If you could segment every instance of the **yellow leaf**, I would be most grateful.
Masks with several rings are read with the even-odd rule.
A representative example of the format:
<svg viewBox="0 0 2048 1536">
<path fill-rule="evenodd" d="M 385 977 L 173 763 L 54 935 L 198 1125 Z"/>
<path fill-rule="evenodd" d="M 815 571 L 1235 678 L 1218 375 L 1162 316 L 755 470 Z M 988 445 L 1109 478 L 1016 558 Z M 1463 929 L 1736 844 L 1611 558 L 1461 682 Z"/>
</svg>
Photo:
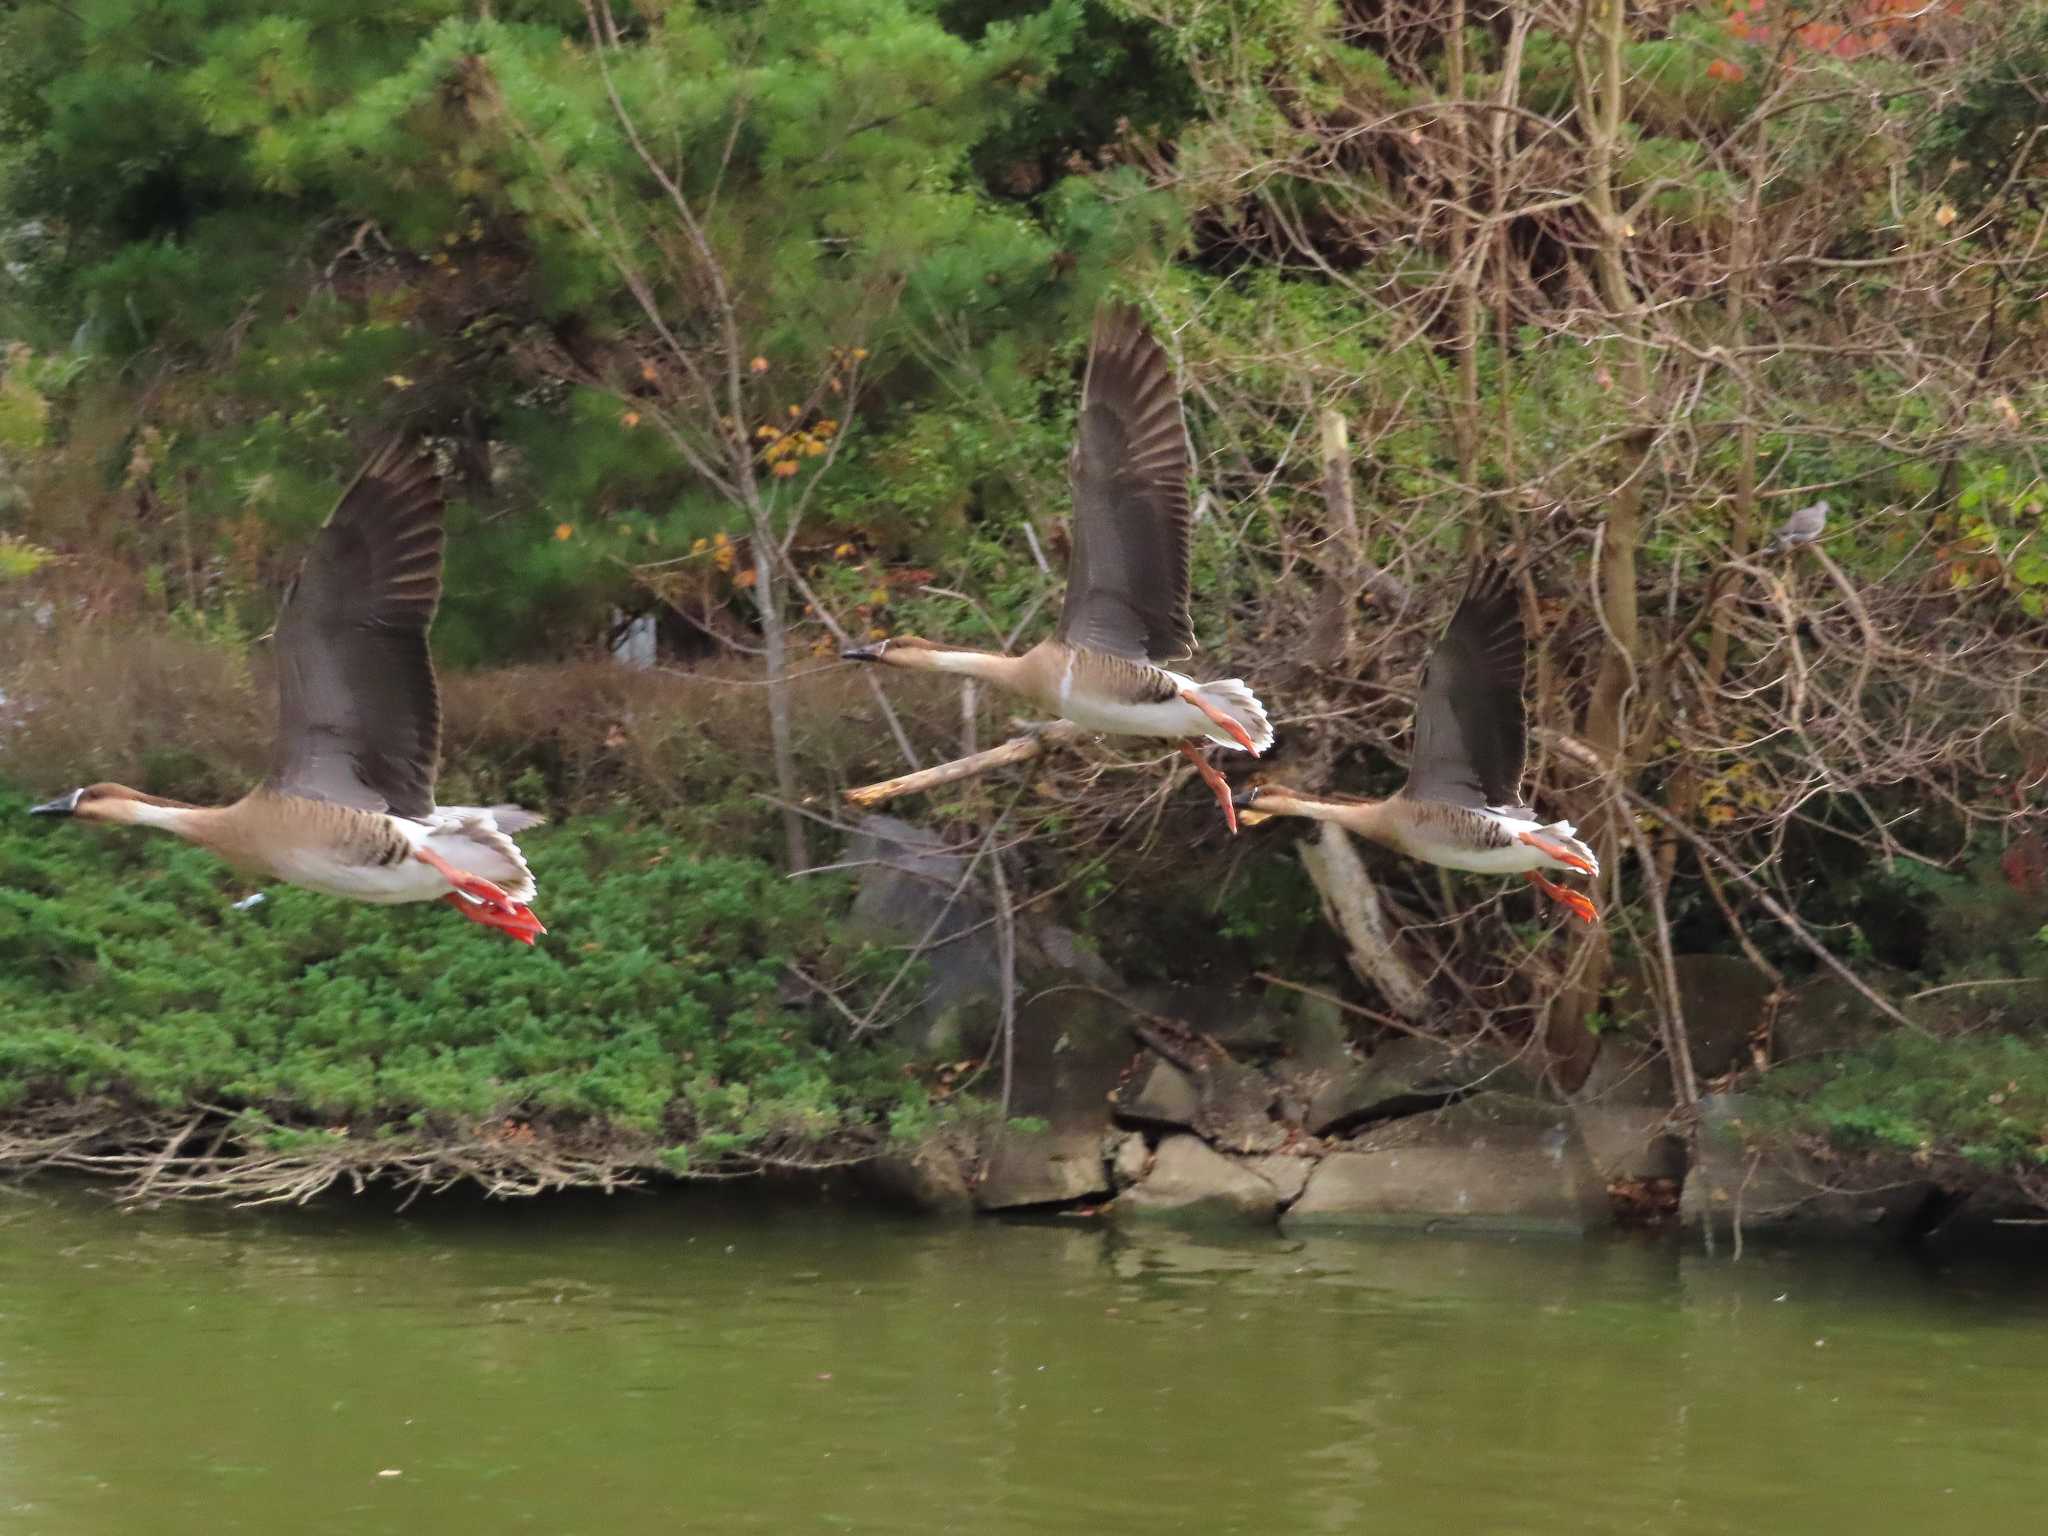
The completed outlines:
<svg viewBox="0 0 2048 1536">
<path fill-rule="evenodd" d="M 574 532 L 573 525 L 565 522 L 558 524 L 554 531 L 554 538 L 558 541 L 565 541 L 572 537 Z"/>
<path fill-rule="evenodd" d="M 836 546 L 833 552 L 835 558 L 840 559 L 850 558 L 856 553 L 855 548 L 850 542 L 843 542 Z"/>
<path fill-rule="evenodd" d="M 402 390 L 410 388 L 413 382 L 409 377 L 400 373 L 394 373 L 386 377 L 386 382 L 395 388 Z"/>
<path fill-rule="evenodd" d="M 791 477 L 798 473 L 799 466 L 794 459 L 784 459 L 773 466 L 772 473 L 776 476 L 782 478 Z"/>
<path fill-rule="evenodd" d="M 1940 226 L 1945 228 L 1953 224 L 1959 215 L 1952 204 L 1944 203 L 1937 211 L 1935 215 L 1935 222 Z"/>
<path fill-rule="evenodd" d="M 749 568 L 737 574 L 732 585 L 740 589 L 746 589 L 754 586 L 757 579 L 757 571 L 753 568 Z"/>
</svg>

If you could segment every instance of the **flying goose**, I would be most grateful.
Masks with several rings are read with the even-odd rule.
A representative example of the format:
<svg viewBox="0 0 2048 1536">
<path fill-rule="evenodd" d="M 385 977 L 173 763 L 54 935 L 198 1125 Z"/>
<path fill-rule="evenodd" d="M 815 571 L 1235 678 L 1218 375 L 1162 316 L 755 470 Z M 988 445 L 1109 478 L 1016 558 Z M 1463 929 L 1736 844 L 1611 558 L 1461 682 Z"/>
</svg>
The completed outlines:
<svg viewBox="0 0 2048 1536">
<path fill-rule="evenodd" d="M 1482 562 L 1474 567 L 1466 592 L 1426 664 L 1417 701 L 1409 780 L 1387 800 L 1308 793 L 1279 786 L 1251 786 L 1235 796 L 1239 808 L 1334 822 L 1359 835 L 1429 864 L 1478 873 L 1523 873 L 1527 880 L 1584 922 L 1597 922 L 1597 910 L 1587 895 L 1545 878 L 1544 868 L 1599 876 L 1598 858 L 1567 821 L 1545 824 L 1519 799 L 1526 758 L 1526 726 L 1522 692 L 1525 646 L 1519 597 L 1503 564 Z"/>
<path fill-rule="evenodd" d="M 436 807 L 434 796 L 440 729 L 438 692 L 426 636 L 441 593 L 443 505 L 434 467 L 398 440 L 385 447 L 362 469 L 318 534 L 284 602 L 274 633 L 279 692 L 279 726 L 271 773 L 254 790 L 227 807 L 197 807 L 110 783 L 88 785 L 33 808 L 34 813 L 159 828 L 207 848 L 240 869 L 334 896 L 384 905 L 444 898 L 466 917 L 530 945 L 546 931 L 529 909 L 536 885 L 512 835 L 543 819 L 518 807 Z"/>
<path fill-rule="evenodd" d="M 1055 634 L 1018 657 L 955 646 L 906 635 L 843 651 L 844 659 L 971 676 L 1004 688 L 1090 731 L 1174 740 L 1216 795 L 1232 833 L 1238 829 L 1228 784 L 1195 746 L 1201 740 L 1258 755 L 1272 744 L 1272 731 L 1262 704 L 1239 678 L 1200 683 L 1168 665 L 1191 655 L 1196 645 L 1189 610 L 1189 447 L 1176 378 L 1169 360 L 1133 306 L 1111 306 L 1097 312 L 1069 469 L 1073 500 L 1072 543 L 1064 607 Z"/>
</svg>

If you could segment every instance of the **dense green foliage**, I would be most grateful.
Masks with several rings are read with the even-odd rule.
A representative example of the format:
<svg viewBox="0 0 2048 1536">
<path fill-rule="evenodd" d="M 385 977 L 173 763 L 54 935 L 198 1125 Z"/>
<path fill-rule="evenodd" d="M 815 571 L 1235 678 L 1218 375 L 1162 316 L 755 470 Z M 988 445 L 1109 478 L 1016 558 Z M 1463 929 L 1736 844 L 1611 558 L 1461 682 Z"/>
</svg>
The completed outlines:
<svg viewBox="0 0 2048 1536">
<path fill-rule="evenodd" d="M 251 888 L 208 855 L 168 841 L 28 822 L 21 796 L 0 794 L 0 1103 L 13 1108 L 102 1095 L 165 1111 L 199 1103 L 250 1111 L 283 1127 L 343 1126 L 363 1136 L 408 1128 L 477 1135 L 490 1123 L 543 1121 L 563 1132 L 582 1126 L 652 1144 L 677 1169 L 770 1147 L 787 1157 L 873 1143 L 893 1111 L 922 1104 L 921 1091 L 879 1050 L 846 1046 L 826 1020 L 788 1002 L 789 960 L 857 989 L 869 956 L 835 950 L 825 929 L 842 896 L 832 879 L 789 883 L 759 860 L 683 850 L 664 830 L 613 816 L 535 833 L 527 840 L 555 939 L 529 951 L 478 930 L 441 906 L 370 909 L 279 887 L 246 912 L 229 905 Z"/>
<path fill-rule="evenodd" d="M 1955 1160 L 1989 1172 L 2041 1175 L 2048 1167 L 2048 1047 L 2032 1036 L 1993 1032 L 1946 1039 L 1899 1030 L 1870 1045 L 1826 1060 L 1784 1067 L 1767 1077 L 1766 1124 L 1782 1129 L 1816 1129 L 1847 1149 L 1901 1155 L 1926 1163 Z"/>
</svg>

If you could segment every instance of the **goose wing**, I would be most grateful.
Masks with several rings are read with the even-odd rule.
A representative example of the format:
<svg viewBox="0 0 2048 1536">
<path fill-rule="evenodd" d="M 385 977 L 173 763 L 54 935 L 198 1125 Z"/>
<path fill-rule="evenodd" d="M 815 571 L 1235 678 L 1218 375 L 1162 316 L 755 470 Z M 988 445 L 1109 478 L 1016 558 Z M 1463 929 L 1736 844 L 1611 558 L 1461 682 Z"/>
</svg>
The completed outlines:
<svg viewBox="0 0 2048 1536">
<path fill-rule="evenodd" d="M 1073 500 L 1072 549 L 1058 639 L 1078 647 L 1141 662 L 1165 663 L 1188 657 L 1195 645 L 1189 610 L 1189 448 L 1177 383 L 1170 361 L 1133 306 L 1121 305 L 1101 309 L 1096 318 L 1069 469 Z"/>
<path fill-rule="evenodd" d="M 1526 645 L 1519 596 L 1505 565 L 1484 561 L 1474 568 L 1464 595 L 1426 664 L 1417 702 L 1410 774 L 1404 793 L 1411 798 L 1475 807 L 1518 805 L 1526 757 L 1526 725 L 1522 692 Z"/>
<path fill-rule="evenodd" d="M 426 636 L 440 597 L 444 534 L 442 497 L 434 466 L 402 438 L 387 445 L 364 466 L 316 537 L 286 598 L 274 632 L 279 688 L 279 730 L 269 787 L 279 792 L 413 818 L 432 812 L 440 730 L 439 696 Z"/>
</svg>

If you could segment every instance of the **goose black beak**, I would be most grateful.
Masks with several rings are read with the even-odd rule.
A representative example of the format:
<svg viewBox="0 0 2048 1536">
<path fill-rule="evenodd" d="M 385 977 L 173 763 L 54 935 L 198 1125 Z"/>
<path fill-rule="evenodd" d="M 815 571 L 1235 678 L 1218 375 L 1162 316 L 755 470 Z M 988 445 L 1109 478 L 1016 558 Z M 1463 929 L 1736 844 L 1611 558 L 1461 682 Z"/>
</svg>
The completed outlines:
<svg viewBox="0 0 2048 1536">
<path fill-rule="evenodd" d="M 83 792 L 81 787 L 50 801 L 31 807 L 29 813 L 35 815 L 70 816 L 75 812 L 78 801 Z"/>
<path fill-rule="evenodd" d="M 1234 809 L 1243 810 L 1252 808 L 1262 792 L 1264 786 L 1255 784 L 1235 789 L 1230 800 Z"/>
<path fill-rule="evenodd" d="M 880 661 L 886 646 L 886 641 L 876 644 L 846 649 L 840 653 L 843 660 L 869 662 Z"/>
</svg>

